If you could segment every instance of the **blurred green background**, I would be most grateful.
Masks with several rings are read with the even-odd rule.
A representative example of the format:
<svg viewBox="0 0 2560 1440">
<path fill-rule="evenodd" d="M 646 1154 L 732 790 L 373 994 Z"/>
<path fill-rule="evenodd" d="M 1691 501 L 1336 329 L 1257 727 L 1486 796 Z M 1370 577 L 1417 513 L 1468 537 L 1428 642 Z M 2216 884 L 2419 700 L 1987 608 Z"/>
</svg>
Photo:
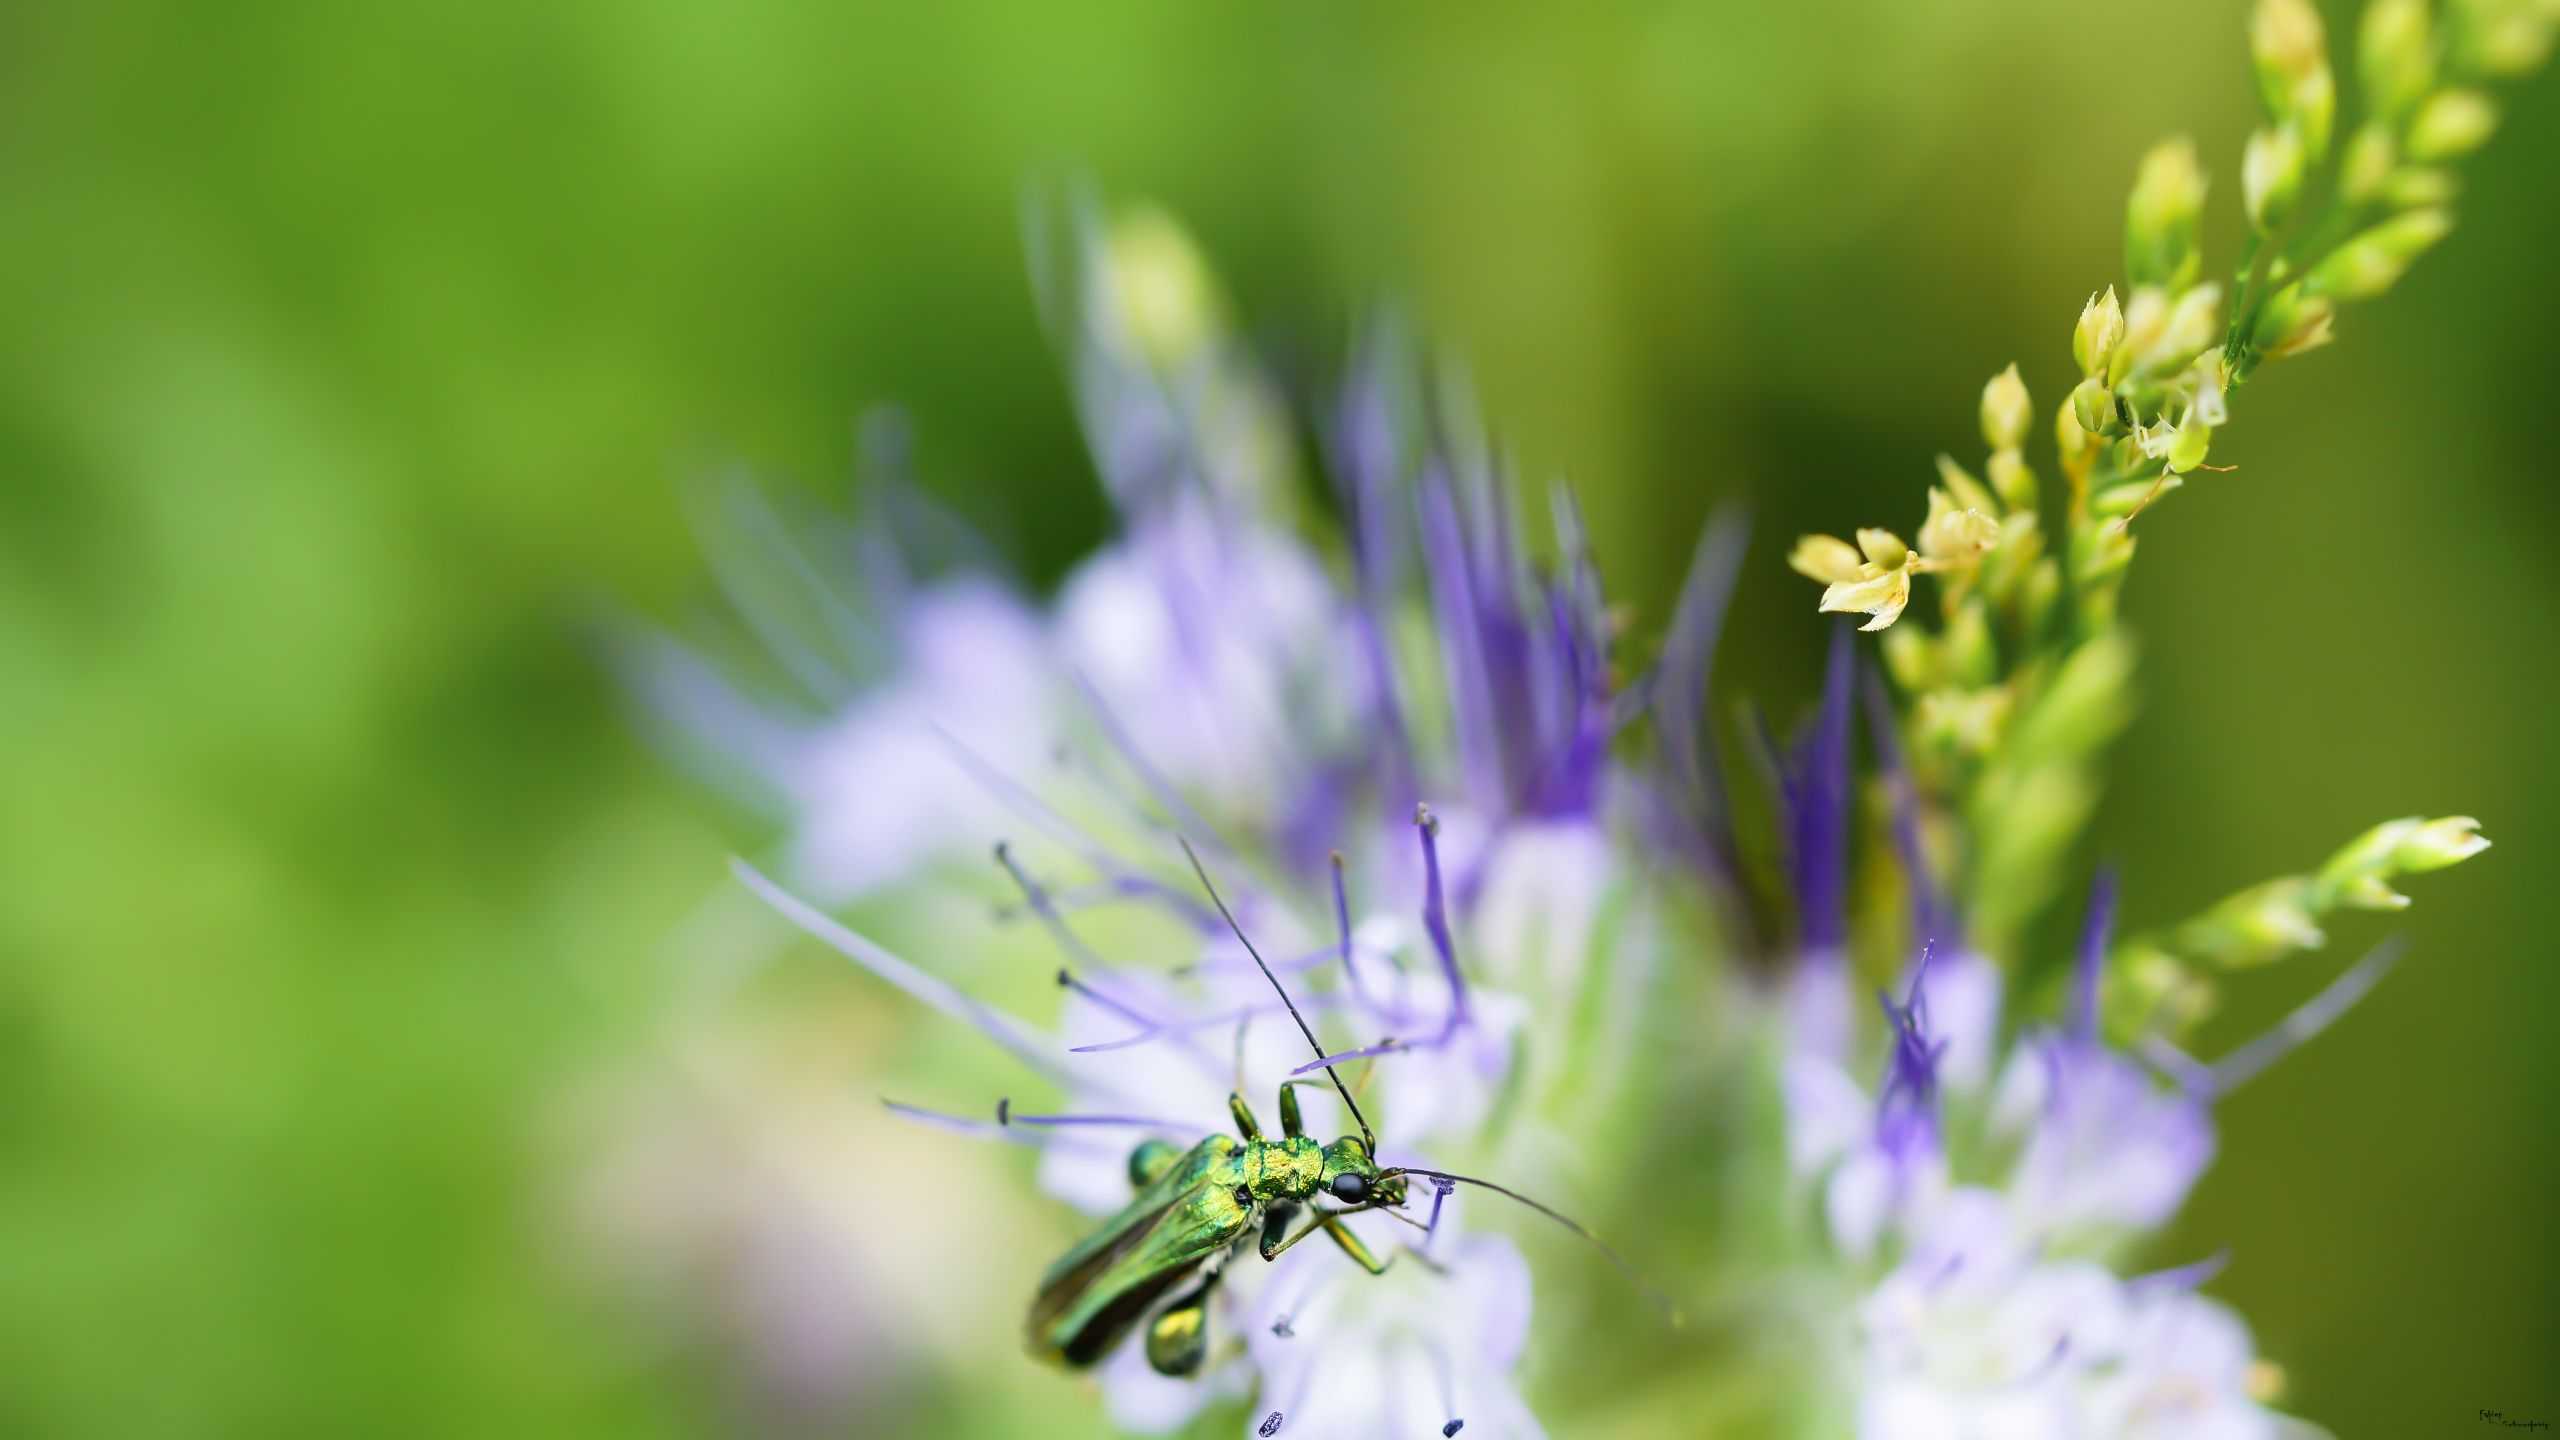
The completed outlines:
<svg viewBox="0 0 2560 1440">
<path fill-rule="evenodd" d="M 808 6 L 777 3 L 31 5 L 0 10 L 0 1434 L 693 1433 L 735 1420 L 714 1360 L 594 1283 L 552 1204 L 559 1095 L 649 1036 L 668 997 L 664 947 L 760 828 L 705 798 L 637 740 L 587 627 L 606 606 L 675 614 L 703 585 L 676 485 L 718 461 L 838 486 L 864 403 L 905 402 L 929 480 L 1052 577 L 1104 524 L 1018 256 L 1024 184 L 1067 171 L 1186 217 L 1276 351 L 1321 374 L 1362 301 L 1393 296 L 1477 376 L 1486 411 L 1528 470 L 1581 483 L 1617 590 L 1657 616 L 1709 506 L 1748 496 L 1760 535 L 1723 673 L 1783 710 L 1806 694 L 1819 628 L 1781 547 L 1799 529 L 1914 522 L 1934 451 L 1970 452 L 1978 386 L 2012 357 L 2049 407 L 2080 300 L 2117 273 L 2121 196 L 2146 142 L 2188 128 L 2218 174 L 2216 253 L 2229 256 L 2250 87 L 2238 4 L 1598 4 L 1549 17 L 1477 6 Z M 2500 848 L 2419 890 L 2412 959 L 2360 1013 L 2227 1106 L 2224 1154 L 2179 1229 L 2176 1259 L 2231 1247 L 2223 1280 L 2307 1411 L 2350 1435 L 2449 1431 L 2481 1408 L 2560 1419 L 2560 1104 L 2548 898 L 2560 789 L 2551 729 L 2560 467 L 2540 440 L 2559 325 L 2560 84 L 2523 87 L 2447 246 L 2328 350 L 2253 385 L 2211 475 L 2153 516 L 2129 605 L 2147 643 L 2147 703 L 2099 828 L 2137 924 L 2171 918 L 2400 813 L 2476 812 Z M 2219 1038 L 2252 1031 L 2372 937 L 2353 932 L 2327 958 L 2240 985 Z M 935 1414 L 931 1372 L 884 1377 L 889 1413 Z"/>
</svg>

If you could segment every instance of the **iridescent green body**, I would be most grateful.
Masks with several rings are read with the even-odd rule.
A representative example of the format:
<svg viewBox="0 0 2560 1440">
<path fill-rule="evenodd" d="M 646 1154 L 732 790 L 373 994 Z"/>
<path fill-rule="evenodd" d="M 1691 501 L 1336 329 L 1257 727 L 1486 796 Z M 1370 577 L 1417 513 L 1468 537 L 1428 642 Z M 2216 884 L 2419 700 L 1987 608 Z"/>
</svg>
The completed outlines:
<svg viewBox="0 0 2560 1440">
<path fill-rule="evenodd" d="M 1181 1153 L 1159 1140 L 1140 1146 L 1131 1159 L 1134 1200 L 1049 1267 L 1027 1317 L 1026 1342 L 1033 1355 L 1074 1368 L 1090 1367 L 1112 1351 L 1154 1311 L 1148 1342 L 1150 1362 L 1167 1375 L 1193 1374 L 1206 1354 L 1205 1303 L 1232 1248 L 1263 1220 L 1262 1252 L 1269 1259 L 1288 1243 L 1281 1234 L 1300 1206 L 1320 1196 L 1401 1192 L 1401 1179 L 1380 1180 L 1378 1167 L 1360 1137 L 1344 1137 L 1324 1146 L 1301 1133 L 1294 1096 L 1282 1091 L 1283 1138 L 1263 1139 L 1240 1098 L 1231 1102 L 1243 1139 L 1213 1134 Z M 1384 1268 L 1336 1219 L 1316 1221 L 1354 1258 L 1373 1270 Z M 1197 1290 L 1159 1311 L 1160 1303 L 1194 1277 L 1202 1281 Z"/>
</svg>

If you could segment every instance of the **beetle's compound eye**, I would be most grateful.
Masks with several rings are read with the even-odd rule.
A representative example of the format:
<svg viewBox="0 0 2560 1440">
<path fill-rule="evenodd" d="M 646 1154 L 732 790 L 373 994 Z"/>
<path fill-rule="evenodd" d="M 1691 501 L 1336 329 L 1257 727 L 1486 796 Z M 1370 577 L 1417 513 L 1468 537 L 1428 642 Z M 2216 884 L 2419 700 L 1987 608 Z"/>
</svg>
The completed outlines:
<svg viewBox="0 0 2560 1440">
<path fill-rule="evenodd" d="M 1240 1209 L 1250 1209 L 1254 1201 L 1254 1197 L 1250 1189 L 1246 1185 L 1240 1184 L 1234 1189 L 1233 1196 L 1235 1202 Z"/>
<path fill-rule="evenodd" d="M 1336 1175 L 1329 1186 L 1334 1197 L 1347 1204 L 1361 1204 L 1369 1198 L 1371 1186 L 1367 1177 L 1355 1172 L 1344 1172 Z"/>
</svg>

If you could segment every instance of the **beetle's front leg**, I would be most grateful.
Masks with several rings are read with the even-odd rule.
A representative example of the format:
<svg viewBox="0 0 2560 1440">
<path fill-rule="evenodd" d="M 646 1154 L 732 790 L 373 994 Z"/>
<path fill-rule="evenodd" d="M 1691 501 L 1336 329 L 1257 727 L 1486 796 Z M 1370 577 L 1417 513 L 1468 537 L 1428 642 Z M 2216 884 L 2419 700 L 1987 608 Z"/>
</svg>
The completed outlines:
<svg viewBox="0 0 2560 1440">
<path fill-rule="evenodd" d="M 1278 1255 L 1314 1233 L 1324 1232 L 1355 1261 L 1374 1274 L 1383 1273 L 1388 1262 L 1379 1260 L 1342 1222 L 1342 1217 L 1378 1207 L 1373 1204 L 1335 1211 L 1318 1211 L 1319 1218 L 1296 1233 L 1273 1243 L 1273 1232 L 1266 1231 L 1260 1249 L 1265 1261 L 1275 1260 Z"/>
<path fill-rule="evenodd" d="M 1231 1093 L 1229 1100 L 1232 1118 L 1242 1139 L 1251 1142 L 1261 1138 L 1258 1121 L 1240 1093 Z"/>
<path fill-rule="evenodd" d="M 1392 1254 L 1383 1261 L 1338 1218 L 1328 1218 L 1319 1222 L 1321 1227 L 1346 1255 L 1373 1275 L 1382 1275 L 1394 1258 Z"/>
<path fill-rule="evenodd" d="M 1266 1260 L 1272 1259 L 1286 1245 L 1285 1237 L 1301 1207 L 1295 1202 L 1283 1199 L 1267 1202 L 1265 1209 L 1265 1219 L 1258 1245 L 1259 1251 Z"/>
</svg>

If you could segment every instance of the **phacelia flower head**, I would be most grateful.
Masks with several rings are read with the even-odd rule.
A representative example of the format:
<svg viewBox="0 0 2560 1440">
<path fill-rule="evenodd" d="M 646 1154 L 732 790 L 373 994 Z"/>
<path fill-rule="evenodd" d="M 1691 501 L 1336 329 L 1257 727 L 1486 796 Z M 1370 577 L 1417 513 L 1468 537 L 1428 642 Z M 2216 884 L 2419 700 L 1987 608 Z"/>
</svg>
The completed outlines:
<svg viewBox="0 0 2560 1440">
<path fill-rule="evenodd" d="M 1236 1096 L 1269 1121 L 1281 1083 L 1314 1136 L 1377 1133 L 1376 1162 L 1496 1176 L 1523 1153 L 1554 1174 L 1579 1117 L 1615 1102 L 1653 959 L 1644 874 L 1619 839 L 1627 783 L 1611 744 L 1635 708 L 1612 676 L 1613 629 L 1569 494 L 1552 497 L 1553 566 L 1531 561 L 1508 483 L 1456 412 L 1416 403 L 1413 363 L 1386 328 L 1372 334 L 1324 423 L 1347 532 L 1335 548 L 1293 523 L 1296 462 L 1271 387 L 1225 329 L 1212 282 L 1161 217 L 1113 224 L 1076 210 L 1035 262 L 1118 532 L 1041 605 L 972 552 L 934 583 L 954 594 L 1003 595 L 999 643 L 899 651 L 796 725 L 684 650 L 662 649 L 654 689 L 679 720 L 790 798 L 782 879 L 743 868 L 746 884 L 796 925 L 912 997 L 978 1031 L 1027 1070 L 1041 1098 L 894 1107 L 927 1126 L 1036 1148 L 1040 1189 L 1101 1219 L 1123 1209 L 1142 1162 L 1237 1130 Z M 1352 1433 L 1413 1414 L 1485 1434 L 1536 1433 L 1510 1379 L 1528 1319 L 1525 1266 L 1500 1234 L 1458 1232 L 1452 1196 L 1424 1186 L 1416 1214 L 1340 1220 L 1373 1257 L 1409 1256 L 1375 1277 L 1321 1243 L 1211 1262 L 1199 1294 L 1151 1301 L 1150 1314 L 1193 1300 L 1211 1339 L 1197 1371 L 1175 1381 L 1141 1343 L 1117 1346 L 1095 1370 L 1119 1424 L 1160 1430 L 1239 1393 L 1293 1433 Z M 1001 1013 L 836 921 L 817 905 L 945 870 L 963 826 L 995 848 L 1016 922 L 1040 926 L 1056 948 L 1059 1016 L 1042 1026 Z M 970 799 L 911 827 L 869 787 Z M 835 783 L 795 769 L 807 734 L 841 734 Z M 1173 860 L 1178 838 L 1224 881 L 1211 904 Z M 923 622 L 912 589 L 877 606 L 887 630 Z M 1108 908 L 1112 934 L 1149 936 L 1146 959 L 1092 940 Z M 876 845 L 855 865 L 818 837 L 858 834 Z M 1335 1101 L 1334 1076 L 1355 1076 L 1362 1118 Z M 966 683 L 980 663 L 1011 672 L 979 690 Z"/>
<path fill-rule="evenodd" d="M 2328 1025 L 2370 988 L 2392 956 L 2387 949 L 2355 968 L 2266 1036 L 2207 1066 L 2153 1034 L 2128 1048 L 2105 1012 L 2108 973 L 2147 942 L 2113 946 L 2114 884 L 2103 875 L 2095 888 L 2062 1018 L 2011 1016 L 2000 967 L 1972 950 L 1922 954 L 1907 968 L 1903 998 L 1879 995 L 1874 1021 L 1842 1051 L 1806 1032 L 1799 992 L 1778 1021 L 1790 1041 L 1781 1065 L 1791 1173 L 1841 1279 L 1862 1290 L 1846 1364 L 1862 1436 L 1991 1434 L 2279 1436 L 2302 1428 L 2272 1409 L 2244 1326 L 2219 1304 L 2194 1293 L 2221 1261 L 2154 1274 L 2127 1274 L 2123 1264 L 2175 1216 L 2216 1152 L 2213 1102 Z M 1816 989 L 1850 984 L 1838 965 L 1807 965 L 1795 984 Z M 2350 848 L 2342 856 L 2392 854 L 2413 821 Z M 2333 863 L 2332 884 L 2352 886 L 2351 863 Z"/>
</svg>

